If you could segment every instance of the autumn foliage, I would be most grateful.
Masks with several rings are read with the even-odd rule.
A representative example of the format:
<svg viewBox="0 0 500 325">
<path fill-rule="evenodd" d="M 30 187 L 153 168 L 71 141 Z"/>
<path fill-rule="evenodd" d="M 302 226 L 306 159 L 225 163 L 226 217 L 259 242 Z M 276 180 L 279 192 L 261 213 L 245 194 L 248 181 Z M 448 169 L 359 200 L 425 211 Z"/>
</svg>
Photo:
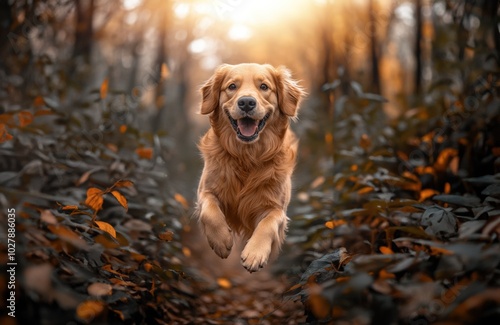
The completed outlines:
<svg viewBox="0 0 500 325">
<path fill-rule="evenodd" d="M 495 1 L 365 1 L 373 6 L 387 4 L 386 16 L 358 1 L 305 1 L 291 25 L 262 25 L 247 48 L 241 39 L 229 41 L 221 36 L 233 30 L 229 18 L 210 26 L 197 10 L 185 10 L 204 1 L 138 1 L 134 9 L 129 2 L 88 1 L 89 6 L 75 5 L 81 1 L 6 1 L 1 6 L 1 25 L 0 52 L 0 239 L 7 233 L 6 209 L 16 209 L 16 319 L 0 313 L 0 324 L 409 324 L 500 324 L 500 41 L 498 5 Z M 249 276 L 241 267 L 220 276 L 221 263 L 204 240 L 196 236 L 196 224 L 189 222 L 202 161 L 195 146 L 199 126 L 188 108 L 197 106 L 196 84 L 212 72 L 202 68 L 215 62 L 215 58 L 232 63 L 258 60 L 287 65 L 311 88 L 294 127 L 300 137 L 300 151 L 294 177 L 294 191 L 287 214 L 291 220 L 286 244 L 278 260 L 263 271 Z M 214 1 L 226 9 L 259 1 Z M 0 259 L 6 264 L 8 247 L 0 241 Z M 0 287 L 2 297 L 8 296 L 6 285 Z M 94 10 L 94 23 L 84 9 Z M 192 248 L 198 244 L 207 249 L 200 252 Z M 7 272 L 1 271 L 0 277 L 5 283 Z M 388 117 L 388 106 L 396 113 Z"/>
</svg>

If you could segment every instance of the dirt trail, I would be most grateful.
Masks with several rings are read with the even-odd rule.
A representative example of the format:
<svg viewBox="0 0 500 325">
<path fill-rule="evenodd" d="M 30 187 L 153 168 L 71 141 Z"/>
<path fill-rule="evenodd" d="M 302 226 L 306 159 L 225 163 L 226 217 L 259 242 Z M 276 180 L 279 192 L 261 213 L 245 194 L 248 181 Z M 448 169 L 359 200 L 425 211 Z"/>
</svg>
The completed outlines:
<svg viewBox="0 0 500 325">
<path fill-rule="evenodd" d="M 189 266 L 196 274 L 202 290 L 197 321 L 204 324 L 298 324 L 304 322 L 303 307 L 300 302 L 294 302 L 283 298 L 283 292 L 291 286 L 283 276 L 274 275 L 271 270 L 272 264 L 258 272 L 250 274 L 240 264 L 241 245 L 235 245 L 228 259 L 222 260 L 212 251 L 195 224 L 191 229 L 184 237 L 184 245 L 190 249 L 192 254 L 188 262 Z"/>
</svg>

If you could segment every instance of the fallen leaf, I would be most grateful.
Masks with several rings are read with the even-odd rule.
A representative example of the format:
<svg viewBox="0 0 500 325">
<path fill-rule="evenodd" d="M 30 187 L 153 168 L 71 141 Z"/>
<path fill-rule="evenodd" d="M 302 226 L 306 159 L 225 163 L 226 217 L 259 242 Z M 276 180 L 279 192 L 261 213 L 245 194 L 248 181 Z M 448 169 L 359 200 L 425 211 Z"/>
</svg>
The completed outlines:
<svg viewBox="0 0 500 325">
<path fill-rule="evenodd" d="M 308 289 L 309 293 L 309 297 L 308 302 L 310 306 L 312 313 L 319 319 L 323 319 L 327 317 L 331 312 L 331 306 L 327 300 L 321 295 L 321 291 L 322 291 L 320 286 L 316 284 L 312 284 Z"/>
<path fill-rule="evenodd" d="M 381 269 L 379 273 L 379 279 L 391 279 L 395 278 L 395 275 L 392 273 L 390 273 L 384 269 Z"/>
<path fill-rule="evenodd" d="M 165 64 L 167 63 L 162 63 L 161 68 L 161 80 L 163 80 L 167 79 L 170 74 L 170 72 L 167 65 Z"/>
<path fill-rule="evenodd" d="M 88 249 L 88 245 L 85 240 L 80 237 L 79 235 L 69 228 L 65 226 L 58 224 L 49 224 L 47 227 L 52 233 L 56 235 L 61 239 L 73 245 L 82 249 Z"/>
<path fill-rule="evenodd" d="M 35 107 L 39 107 L 45 105 L 45 104 L 44 100 L 42 96 L 36 96 L 33 102 L 33 104 Z"/>
<path fill-rule="evenodd" d="M 370 137 L 366 134 L 363 134 L 360 139 L 360 140 L 359 144 L 361 148 L 366 150 L 367 149 L 371 146 L 371 141 Z"/>
<path fill-rule="evenodd" d="M 107 96 L 108 91 L 109 79 L 107 78 L 105 78 L 102 83 L 100 87 L 100 95 L 101 99 L 105 99 Z"/>
<path fill-rule="evenodd" d="M 105 264 L 107 265 L 102 266 L 102 270 L 109 272 L 118 276 L 122 278 L 128 278 L 129 276 L 125 274 L 123 274 L 114 270 L 110 264 Z"/>
<path fill-rule="evenodd" d="M 17 114 L 19 121 L 19 125 L 20 127 L 24 127 L 32 123 L 34 117 L 33 116 L 30 112 L 26 111 L 22 111 Z"/>
<path fill-rule="evenodd" d="M 394 254 L 394 253 L 391 248 L 390 248 L 386 246 L 381 246 L 379 249 L 381 253 L 385 255 L 389 255 Z"/>
<path fill-rule="evenodd" d="M 318 187 L 324 183 L 326 179 L 325 178 L 324 176 L 320 176 L 318 177 L 312 182 L 310 186 L 312 190 L 313 189 L 314 189 Z"/>
<path fill-rule="evenodd" d="M 439 194 L 439 192 L 433 189 L 425 189 L 420 192 L 419 202 L 422 202 L 430 198 L 435 195 Z"/>
<path fill-rule="evenodd" d="M 224 278 L 218 278 L 217 281 L 217 283 L 221 288 L 226 289 L 230 289 L 232 286 L 231 282 L 228 279 Z"/>
<path fill-rule="evenodd" d="M 96 319 L 104 310 L 105 306 L 103 302 L 99 301 L 92 300 L 88 300 L 79 304 L 76 310 L 77 317 L 82 321 L 86 323 L 89 323 Z"/>
<path fill-rule="evenodd" d="M 450 163 L 454 157 L 455 158 L 458 154 L 458 150 L 453 148 L 445 148 L 445 149 L 441 151 L 434 165 L 435 170 L 439 172 L 444 172 L 449 166 L 450 168 Z"/>
<path fill-rule="evenodd" d="M 3 142 L 10 141 L 12 138 L 13 140 L 13 136 L 7 132 L 7 130 L 5 126 L 5 124 L 0 124 L 0 143 L 5 143 Z"/>
<path fill-rule="evenodd" d="M 113 237 L 116 239 L 116 231 L 113 226 L 112 227 L 109 223 L 101 221 L 95 221 L 95 222 L 100 229 L 108 233 Z"/>
<path fill-rule="evenodd" d="M 111 295 L 112 291 L 112 287 L 110 284 L 97 282 L 91 284 L 87 287 L 87 291 L 90 296 L 97 296 L 95 297 Z"/>
<path fill-rule="evenodd" d="M 171 241 L 173 240 L 173 235 L 174 235 L 172 231 L 166 231 L 162 233 L 161 233 L 158 235 L 159 239 L 170 242 Z"/>
<path fill-rule="evenodd" d="M 153 149 L 149 147 L 145 148 L 137 148 L 135 152 L 140 158 L 147 159 L 152 159 L 153 155 Z"/>
<path fill-rule="evenodd" d="M 371 187 L 367 186 L 362 188 L 357 191 L 359 195 L 367 194 L 368 193 L 373 192 L 374 189 Z"/>
<path fill-rule="evenodd" d="M 60 208 L 64 211 L 71 210 L 77 210 L 80 208 L 76 205 L 71 205 L 67 206 L 63 206 Z"/>
<path fill-rule="evenodd" d="M 145 262 L 143 266 L 145 270 L 145 271 L 150 272 L 152 268 L 153 267 L 151 263 L 147 262 L 146 263 Z"/>
<path fill-rule="evenodd" d="M 342 225 L 346 224 L 345 220 L 333 220 L 325 222 L 325 226 L 330 229 L 334 229 L 334 228 L 339 226 Z"/>
<path fill-rule="evenodd" d="M 328 131 L 325 135 L 325 142 L 327 145 L 331 145 L 333 142 L 333 135 L 329 132 Z"/>
<path fill-rule="evenodd" d="M 177 193 L 174 195 L 174 199 L 178 202 L 181 203 L 184 208 L 187 209 L 189 208 L 189 205 L 187 200 L 181 194 Z"/>
<path fill-rule="evenodd" d="M 41 212 L 40 219 L 40 220 L 48 224 L 57 224 L 58 222 L 56 218 L 53 213 L 49 210 L 44 210 Z"/>
</svg>

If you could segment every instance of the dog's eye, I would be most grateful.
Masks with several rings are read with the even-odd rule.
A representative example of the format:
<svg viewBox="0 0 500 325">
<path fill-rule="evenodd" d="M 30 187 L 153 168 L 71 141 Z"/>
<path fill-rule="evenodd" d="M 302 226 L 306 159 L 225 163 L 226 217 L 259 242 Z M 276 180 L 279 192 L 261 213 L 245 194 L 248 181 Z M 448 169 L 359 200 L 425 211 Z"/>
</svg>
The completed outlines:
<svg viewBox="0 0 500 325">
<path fill-rule="evenodd" d="M 264 90 L 268 90 L 270 88 L 265 84 L 264 83 L 260 85 L 260 89 L 266 91 Z"/>
<path fill-rule="evenodd" d="M 236 84 L 233 83 L 229 85 L 228 88 L 230 90 L 236 90 L 237 87 Z"/>
</svg>

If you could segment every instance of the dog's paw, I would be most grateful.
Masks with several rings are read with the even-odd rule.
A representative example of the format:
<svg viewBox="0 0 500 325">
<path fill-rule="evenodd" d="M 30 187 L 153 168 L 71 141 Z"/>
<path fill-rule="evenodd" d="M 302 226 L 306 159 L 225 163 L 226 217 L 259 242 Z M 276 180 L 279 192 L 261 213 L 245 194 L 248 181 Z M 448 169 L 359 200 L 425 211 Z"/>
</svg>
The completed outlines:
<svg viewBox="0 0 500 325">
<path fill-rule="evenodd" d="M 232 232 L 230 228 L 226 226 L 224 226 L 217 229 L 211 229 L 205 228 L 205 232 L 208 242 L 210 246 L 218 256 L 224 259 L 228 257 L 231 251 L 233 244 L 233 237 L 231 233 Z"/>
<path fill-rule="evenodd" d="M 241 262 L 244 268 L 251 273 L 258 271 L 265 266 L 268 262 L 271 251 L 271 245 L 265 242 L 259 242 L 251 238 L 245 247 L 241 255 Z"/>
</svg>

